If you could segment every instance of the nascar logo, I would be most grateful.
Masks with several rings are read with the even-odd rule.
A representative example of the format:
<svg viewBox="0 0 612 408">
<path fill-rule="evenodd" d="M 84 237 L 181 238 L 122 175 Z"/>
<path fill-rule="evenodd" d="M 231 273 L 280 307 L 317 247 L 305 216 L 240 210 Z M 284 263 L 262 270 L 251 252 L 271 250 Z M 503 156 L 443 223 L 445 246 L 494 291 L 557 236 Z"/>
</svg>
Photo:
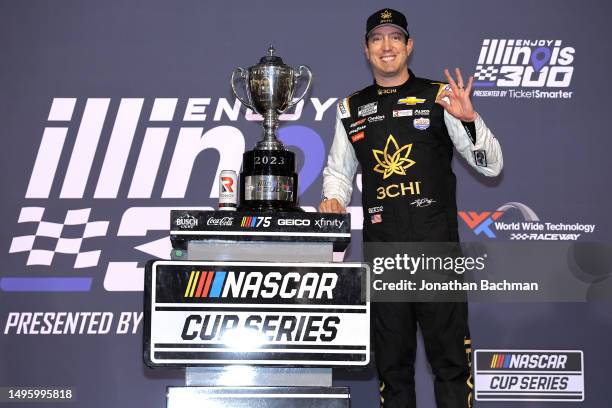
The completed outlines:
<svg viewBox="0 0 612 408">
<path fill-rule="evenodd" d="M 277 297 L 285 299 L 293 298 L 310 299 L 333 299 L 333 292 L 338 280 L 338 274 L 329 272 L 320 274 L 313 272 L 302 274 L 295 272 L 282 273 L 278 272 L 270 272 L 266 273 L 258 272 L 194 271 L 190 273 L 188 282 L 183 297 L 188 298 L 272 298 Z"/>
<path fill-rule="evenodd" d="M 491 360 L 490 368 L 495 368 L 499 369 L 504 368 L 529 369 L 566 369 L 567 356 L 554 354 L 550 355 L 544 354 L 493 354 Z"/>
<path fill-rule="evenodd" d="M 211 297 L 216 298 L 220 296 L 226 276 L 226 272 L 220 271 L 216 272 L 212 271 L 192 271 L 184 295 L 185 298 L 201 297 Z"/>
<path fill-rule="evenodd" d="M 491 368 L 509 368 L 509 365 L 511 360 L 511 356 L 504 354 L 494 354 L 491 359 L 490 369 Z"/>
</svg>

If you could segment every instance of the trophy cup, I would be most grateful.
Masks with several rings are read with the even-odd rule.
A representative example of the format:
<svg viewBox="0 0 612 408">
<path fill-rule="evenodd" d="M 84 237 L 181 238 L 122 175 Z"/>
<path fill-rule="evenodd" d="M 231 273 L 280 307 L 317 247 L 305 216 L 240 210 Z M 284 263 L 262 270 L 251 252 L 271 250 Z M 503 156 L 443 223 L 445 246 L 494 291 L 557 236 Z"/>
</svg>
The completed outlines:
<svg viewBox="0 0 612 408">
<path fill-rule="evenodd" d="M 295 105 L 304 97 L 311 87 L 312 74 L 308 66 L 302 65 L 295 69 L 283 63 L 282 59 L 274 54 L 275 50 L 271 45 L 266 56 L 262 57 L 259 63 L 246 69 L 239 67 L 232 72 L 231 83 L 233 94 L 247 107 L 263 116 L 264 138 L 256 144 L 255 149 L 247 151 L 243 154 L 243 163 L 240 175 L 240 210 L 255 211 L 301 211 L 297 204 L 298 196 L 298 177 L 295 171 L 295 154 L 286 149 L 276 136 L 276 130 L 279 124 L 279 115 Z M 307 77 L 307 84 L 302 94 L 297 99 L 293 98 L 300 77 Z M 236 77 L 244 80 L 246 99 L 240 96 L 236 90 Z"/>
</svg>

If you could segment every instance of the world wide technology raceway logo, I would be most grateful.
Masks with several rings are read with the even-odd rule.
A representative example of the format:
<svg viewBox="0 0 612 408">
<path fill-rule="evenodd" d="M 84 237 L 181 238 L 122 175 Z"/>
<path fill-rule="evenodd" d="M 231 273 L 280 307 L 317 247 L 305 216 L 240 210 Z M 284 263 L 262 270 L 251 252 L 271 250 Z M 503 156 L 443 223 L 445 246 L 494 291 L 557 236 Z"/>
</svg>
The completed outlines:
<svg viewBox="0 0 612 408">
<path fill-rule="evenodd" d="M 559 241 L 575 241 L 595 232 L 596 224 L 557 222 L 543 220 L 528 206 L 519 202 L 509 202 L 492 211 L 477 212 L 473 211 L 458 211 L 459 217 L 475 235 L 489 239 L 502 238 L 513 240 Z"/>
<path fill-rule="evenodd" d="M 484 39 L 478 59 L 474 76 L 474 96 L 485 97 L 498 97 L 516 99 L 571 99 L 574 91 L 569 91 L 574 71 L 573 65 L 576 49 L 567 45 L 561 40 L 533 39 Z"/>
<path fill-rule="evenodd" d="M 19 208 L 7 251 L 17 263 L 24 262 L 24 267 L 1 272 L 0 290 L 7 292 L 77 292 L 90 291 L 95 282 L 101 282 L 106 291 L 143 291 L 144 260 L 152 257 L 168 258 L 171 248 L 167 233 L 170 226 L 170 210 L 184 208 L 188 194 L 204 196 L 204 206 L 191 206 L 190 209 L 212 209 L 217 205 L 220 172 L 225 169 L 239 170 L 247 141 L 235 122 L 262 121 L 261 116 L 243 108 L 240 102 L 219 98 L 53 98 L 46 121 L 41 117 L 41 136 L 31 136 L 38 144 L 35 157 L 18 158 L 34 163 L 24 185 L 25 196 Z M 319 177 L 325 161 L 325 145 L 320 135 L 310 128 L 289 123 L 301 118 L 305 102 L 311 103 L 315 115 L 308 120 L 321 121 L 326 113 L 334 115 L 337 98 L 311 99 L 299 103 L 280 118 L 287 122 L 278 133 L 284 144 L 303 153 L 304 162 L 300 170 L 300 194 L 309 188 Z M 198 220 L 184 219 L 186 225 L 194 225 Z M 195 172 L 198 166 L 206 171 Z"/>
</svg>

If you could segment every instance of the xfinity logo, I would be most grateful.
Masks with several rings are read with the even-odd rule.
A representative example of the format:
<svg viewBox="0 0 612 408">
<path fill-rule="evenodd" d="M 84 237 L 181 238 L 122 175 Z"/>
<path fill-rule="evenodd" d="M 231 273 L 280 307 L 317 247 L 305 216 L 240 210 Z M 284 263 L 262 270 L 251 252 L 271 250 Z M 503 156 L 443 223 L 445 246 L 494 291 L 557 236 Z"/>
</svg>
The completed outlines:
<svg viewBox="0 0 612 408">
<path fill-rule="evenodd" d="M 341 220 L 329 220 L 322 218 L 318 220 L 315 220 L 315 226 L 319 228 L 330 227 L 341 228 L 345 222 Z"/>
</svg>

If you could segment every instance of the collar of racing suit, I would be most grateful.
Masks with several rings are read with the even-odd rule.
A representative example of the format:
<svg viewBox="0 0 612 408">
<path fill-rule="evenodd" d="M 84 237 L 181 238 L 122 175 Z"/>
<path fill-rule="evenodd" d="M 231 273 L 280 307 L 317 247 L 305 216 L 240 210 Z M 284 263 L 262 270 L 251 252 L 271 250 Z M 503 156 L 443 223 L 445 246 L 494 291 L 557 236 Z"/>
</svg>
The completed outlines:
<svg viewBox="0 0 612 408">
<path fill-rule="evenodd" d="M 397 86 L 389 87 L 385 87 L 378 85 L 375 80 L 374 83 L 376 89 L 376 93 L 380 96 L 391 94 L 395 94 L 399 92 L 399 90 L 411 85 L 415 78 L 414 74 L 409 68 L 408 70 L 409 78 L 403 83 Z"/>
</svg>

